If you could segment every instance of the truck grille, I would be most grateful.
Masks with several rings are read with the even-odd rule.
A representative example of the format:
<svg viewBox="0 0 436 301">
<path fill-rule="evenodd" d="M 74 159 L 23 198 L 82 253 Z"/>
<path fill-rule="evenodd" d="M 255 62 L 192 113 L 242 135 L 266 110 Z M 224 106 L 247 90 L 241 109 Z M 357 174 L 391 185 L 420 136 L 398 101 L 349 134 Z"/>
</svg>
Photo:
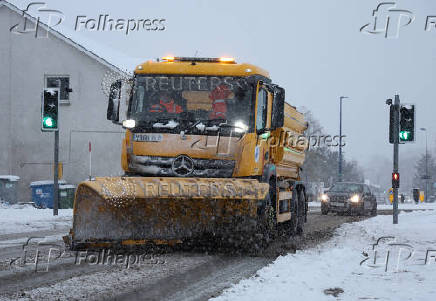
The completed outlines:
<svg viewBox="0 0 436 301">
<path fill-rule="evenodd" d="M 180 176 L 173 171 L 172 166 L 173 162 L 177 157 L 143 156 L 130 155 L 129 158 L 129 170 L 145 176 Z M 194 170 L 188 177 L 210 177 L 227 178 L 232 176 L 235 165 L 235 160 L 199 159 L 191 158 L 194 164 Z"/>
</svg>

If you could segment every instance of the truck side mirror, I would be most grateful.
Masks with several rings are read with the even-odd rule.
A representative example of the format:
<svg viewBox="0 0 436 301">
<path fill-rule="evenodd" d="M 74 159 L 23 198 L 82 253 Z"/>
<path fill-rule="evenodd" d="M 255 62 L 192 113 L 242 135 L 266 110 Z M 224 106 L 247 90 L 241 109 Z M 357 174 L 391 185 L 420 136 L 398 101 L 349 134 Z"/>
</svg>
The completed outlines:
<svg viewBox="0 0 436 301">
<path fill-rule="evenodd" d="M 119 110 L 120 106 L 121 90 L 121 82 L 122 81 L 118 80 L 111 85 L 110 89 L 110 93 L 108 101 L 107 116 L 107 120 L 111 120 L 114 124 L 119 122 Z"/>
<path fill-rule="evenodd" d="M 283 88 L 279 87 L 275 87 L 272 109 L 271 128 L 275 129 L 283 127 L 284 123 L 284 107 L 285 95 L 285 91 Z"/>
</svg>

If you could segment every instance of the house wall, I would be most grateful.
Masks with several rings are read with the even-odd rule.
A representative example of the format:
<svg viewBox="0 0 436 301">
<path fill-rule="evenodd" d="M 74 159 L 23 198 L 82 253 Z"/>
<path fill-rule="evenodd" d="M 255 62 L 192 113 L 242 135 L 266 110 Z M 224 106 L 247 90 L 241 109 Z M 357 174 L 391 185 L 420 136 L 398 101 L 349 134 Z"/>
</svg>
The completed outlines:
<svg viewBox="0 0 436 301">
<path fill-rule="evenodd" d="M 101 88 L 101 81 L 109 68 L 60 39 L 50 34 L 47 38 L 35 38 L 33 33 L 20 34 L 10 33 L 10 28 L 24 19 L 3 5 L 0 9 L 0 174 L 11 174 L 20 176 L 19 201 L 28 201 L 31 197 L 29 186 L 31 181 L 53 179 L 53 168 L 51 164 L 53 160 L 54 133 L 40 131 L 41 93 L 44 87 L 44 75 L 70 75 L 70 87 L 74 90 L 70 95 L 70 105 L 60 105 L 59 127 L 60 143 L 59 157 L 64 166 L 64 178 L 67 182 L 75 184 L 87 178 L 89 168 L 88 141 L 92 142 L 92 170 L 94 176 L 118 175 L 122 173 L 120 165 L 122 128 L 106 120 L 107 99 Z"/>
</svg>

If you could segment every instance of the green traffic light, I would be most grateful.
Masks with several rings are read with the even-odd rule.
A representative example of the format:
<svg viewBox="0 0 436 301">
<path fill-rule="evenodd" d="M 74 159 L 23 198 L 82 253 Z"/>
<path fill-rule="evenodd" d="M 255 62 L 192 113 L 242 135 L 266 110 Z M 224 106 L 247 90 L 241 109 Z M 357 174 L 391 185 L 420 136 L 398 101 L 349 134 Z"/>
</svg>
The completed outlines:
<svg viewBox="0 0 436 301">
<path fill-rule="evenodd" d="M 399 137 L 400 135 L 400 140 L 405 141 L 409 141 L 411 137 L 411 132 L 409 131 L 401 131 Z"/>
<path fill-rule="evenodd" d="M 47 116 L 49 117 L 44 117 L 43 120 L 43 124 L 44 128 L 53 128 L 55 127 L 55 123 L 53 119 L 54 118 Z"/>
</svg>

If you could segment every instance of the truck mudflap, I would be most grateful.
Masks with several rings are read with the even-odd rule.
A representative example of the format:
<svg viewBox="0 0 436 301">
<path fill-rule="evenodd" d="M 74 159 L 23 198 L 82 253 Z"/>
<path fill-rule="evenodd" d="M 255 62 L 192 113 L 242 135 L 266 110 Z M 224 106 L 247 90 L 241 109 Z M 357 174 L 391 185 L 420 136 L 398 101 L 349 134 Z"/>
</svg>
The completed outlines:
<svg viewBox="0 0 436 301">
<path fill-rule="evenodd" d="M 242 231 L 256 226 L 258 201 L 264 199 L 268 193 L 269 185 L 252 179 L 194 178 L 118 177 L 108 177 L 80 183 L 76 192 L 73 216 L 73 227 L 70 232 L 70 236 L 65 238 L 72 248 L 107 247 L 114 245 L 136 245 L 145 244 L 150 242 L 159 244 L 164 243 L 173 244 L 208 233 L 218 234 L 228 231 Z"/>
</svg>

